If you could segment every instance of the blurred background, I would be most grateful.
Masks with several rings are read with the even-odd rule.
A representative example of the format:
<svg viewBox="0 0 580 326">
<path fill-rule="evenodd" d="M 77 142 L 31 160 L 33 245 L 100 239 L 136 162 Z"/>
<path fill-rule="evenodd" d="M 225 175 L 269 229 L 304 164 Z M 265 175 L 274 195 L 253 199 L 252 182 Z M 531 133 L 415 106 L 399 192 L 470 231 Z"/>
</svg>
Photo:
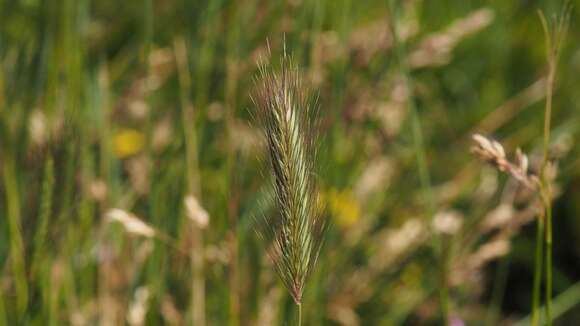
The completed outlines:
<svg viewBox="0 0 580 326">
<path fill-rule="evenodd" d="M 435 325 L 439 322 L 438 291 L 441 284 L 441 242 L 447 244 L 449 307 L 453 325 L 513 325 L 530 314 L 538 199 L 513 180 L 470 155 L 471 135 L 476 132 L 497 138 L 511 154 L 519 147 L 530 156 L 531 171 L 537 171 L 541 157 L 546 68 L 543 31 L 536 10 L 544 10 L 549 18 L 563 9 L 561 1 L 394 1 L 238 0 L 176 1 L 0 0 L 0 325 L 183 325 L 293 325 L 296 311 L 265 254 L 268 247 L 254 236 L 254 216 L 273 213 L 268 205 L 268 172 L 260 127 L 252 123 L 254 82 L 259 60 L 279 66 L 283 43 L 300 68 L 314 98 L 318 96 L 321 135 L 317 177 L 330 225 L 318 264 L 305 288 L 304 325 Z M 580 129 L 580 59 L 578 13 L 580 2 L 575 1 L 557 75 L 550 156 L 556 163 L 554 218 L 554 285 L 556 325 L 580 324 L 580 219 L 580 164 L 576 143 Z"/>
</svg>

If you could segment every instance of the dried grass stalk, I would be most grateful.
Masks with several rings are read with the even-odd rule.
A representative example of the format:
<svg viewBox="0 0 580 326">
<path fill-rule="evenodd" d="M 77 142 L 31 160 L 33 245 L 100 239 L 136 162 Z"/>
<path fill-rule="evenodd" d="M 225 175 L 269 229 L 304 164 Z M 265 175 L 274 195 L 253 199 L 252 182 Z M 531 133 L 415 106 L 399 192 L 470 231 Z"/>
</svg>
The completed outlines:
<svg viewBox="0 0 580 326">
<path fill-rule="evenodd" d="M 190 194 L 185 197 L 184 202 L 186 210 L 186 214 L 188 218 L 192 220 L 199 228 L 203 229 L 207 227 L 209 223 L 209 215 L 207 211 L 203 208 L 195 196 Z"/>
<path fill-rule="evenodd" d="M 144 222 L 135 215 L 129 212 L 125 211 L 121 209 L 114 208 L 109 210 L 105 215 L 108 220 L 112 222 L 119 222 L 125 229 L 128 233 L 142 236 L 148 238 L 154 237 L 156 233 L 154 229 L 150 226 Z"/>
<path fill-rule="evenodd" d="M 529 165 L 529 161 L 526 155 L 518 148 L 516 152 L 516 161 L 512 163 L 507 158 L 504 148 L 499 142 L 485 137 L 479 134 L 474 134 L 472 137 L 476 145 L 471 148 L 471 152 L 477 156 L 482 160 L 491 164 L 500 171 L 508 173 L 531 190 L 535 190 L 538 188 L 539 180 L 536 175 L 529 173 L 528 169 Z"/>
<path fill-rule="evenodd" d="M 296 303 L 300 305 L 305 282 L 317 260 L 326 223 L 322 217 L 314 177 L 314 165 L 316 154 L 316 126 L 314 116 L 314 105 L 308 102 L 306 90 L 300 78 L 298 70 L 284 52 L 280 74 L 274 72 L 266 65 L 260 66 L 260 77 L 256 82 L 258 90 L 252 99 L 257 109 L 257 119 L 264 129 L 273 179 L 273 195 L 276 212 L 275 216 L 265 216 L 257 221 L 256 229 L 260 237 L 271 243 L 269 253 L 277 272 Z"/>
</svg>

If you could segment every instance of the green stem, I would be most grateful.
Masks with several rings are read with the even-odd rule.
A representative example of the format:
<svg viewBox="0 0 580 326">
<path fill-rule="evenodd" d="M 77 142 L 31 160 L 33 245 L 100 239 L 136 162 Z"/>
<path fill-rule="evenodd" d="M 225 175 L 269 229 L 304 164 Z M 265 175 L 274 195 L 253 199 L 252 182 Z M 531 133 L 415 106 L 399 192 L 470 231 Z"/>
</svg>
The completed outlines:
<svg viewBox="0 0 580 326">
<path fill-rule="evenodd" d="M 7 315 L 5 305 L 4 295 L 6 295 L 2 292 L 0 292 L 0 325 L 8 325 L 7 319 Z"/>
<path fill-rule="evenodd" d="M 448 289 L 447 278 L 449 266 L 449 239 L 442 238 L 441 264 L 439 296 L 440 300 L 440 307 L 442 316 L 442 320 L 445 326 L 449 325 L 449 309 L 448 296 L 449 298 Z"/>
<path fill-rule="evenodd" d="M 28 302 L 28 286 L 26 277 L 25 254 L 25 247 L 22 233 L 21 222 L 21 213 L 19 189 L 18 190 L 17 170 L 15 164 L 15 153 L 9 152 L 5 157 L 2 169 L 6 208 L 5 212 L 8 226 L 9 244 L 9 253 L 10 265 L 12 269 L 14 284 L 16 292 L 15 303 L 16 301 L 16 311 L 20 317 L 25 313 Z"/>
<path fill-rule="evenodd" d="M 531 325 L 535 326 L 539 325 L 539 315 L 540 293 L 541 280 L 542 276 L 543 254 L 543 246 L 544 222 L 543 217 L 539 217 L 537 227 L 536 241 L 535 260 L 534 279 L 533 288 L 532 311 L 532 320 Z"/>
<path fill-rule="evenodd" d="M 546 190 L 545 195 L 545 204 L 547 221 L 546 238 L 547 253 L 546 254 L 547 263 L 546 306 L 546 312 L 548 320 L 548 325 L 552 325 L 552 232 L 552 201 L 551 184 L 546 174 L 548 165 L 548 161 L 551 121 L 553 93 L 555 78 L 561 46 L 568 27 L 570 15 L 570 2 L 566 1 L 556 24 L 553 28 L 553 34 L 550 36 L 550 30 L 546 19 L 544 15 L 540 13 L 540 17 L 543 27 L 546 39 L 546 50 L 548 61 L 549 72 L 546 90 L 546 103 L 544 125 L 544 152 L 541 174 L 541 182 Z"/>
<path fill-rule="evenodd" d="M 562 316 L 580 303 L 580 281 L 571 286 L 566 290 L 562 293 L 557 296 L 553 301 L 553 313 L 552 318 L 556 319 Z M 516 326 L 525 326 L 530 325 L 530 316 L 527 316 L 513 325 Z"/>
<path fill-rule="evenodd" d="M 551 28 L 542 12 L 538 12 L 542 25 L 546 42 L 546 54 L 548 65 L 548 76 L 546 86 L 546 95 L 544 119 L 543 157 L 540 175 L 540 189 L 545 210 L 546 222 L 545 245 L 546 243 L 546 286 L 545 290 L 546 304 L 545 308 L 546 312 L 547 325 L 552 326 L 552 222 L 552 209 L 551 205 L 552 197 L 549 176 L 547 175 L 549 155 L 550 132 L 551 126 L 552 104 L 554 83 L 561 41 L 566 31 L 568 19 L 567 6 L 565 6 L 557 26 Z"/>
<path fill-rule="evenodd" d="M 297 304 L 298 308 L 298 326 L 301 326 L 302 324 L 302 304 L 300 303 Z"/>
<path fill-rule="evenodd" d="M 551 301 L 552 293 L 552 222 L 551 199 L 550 182 L 546 174 L 548 166 L 549 145 L 552 105 L 552 101 L 553 87 L 555 75 L 555 62 L 550 58 L 549 73 L 546 89 L 546 101 L 544 125 L 544 139 L 543 158 L 541 174 L 541 181 L 544 200 L 546 223 L 545 243 L 546 245 L 546 286 L 545 290 L 546 302 L 545 308 L 546 312 L 547 325 L 552 326 L 551 312 L 552 300 Z"/>
<path fill-rule="evenodd" d="M 187 57 L 187 48 L 184 39 L 176 39 L 174 45 L 175 56 L 177 64 L 179 91 L 185 146 L 186 178 L 186 190 L 188 194 L 193 194 L 201 201 L 201 187 L 197 137 L 199 130 L 196 129 L 195 116 L 193 106 L 188 94 L 191 88 L 190 72 Z M 206 325 L 205 298 L 205 285 L 204 262 L 202 255 L 204 243 L 203 238 L 204 234 L 199 226 L 192 223 L 191 228 L 191 235 L 192 239 L 190 259 L 191 263 L 192 282 L 191 287 L 191 313 L 193 324 L 202 326 Z"/>
<path fill-rule="evenodd" d="M 547 215 L 546 224 L 546 289 L 545 287 L 546 295 L 546 315 L 547 325 L 550 326 L 552 325 L 552 219 L 551 204 L 549 200 L 546 203 L 546 217 Z"/>
</svg>

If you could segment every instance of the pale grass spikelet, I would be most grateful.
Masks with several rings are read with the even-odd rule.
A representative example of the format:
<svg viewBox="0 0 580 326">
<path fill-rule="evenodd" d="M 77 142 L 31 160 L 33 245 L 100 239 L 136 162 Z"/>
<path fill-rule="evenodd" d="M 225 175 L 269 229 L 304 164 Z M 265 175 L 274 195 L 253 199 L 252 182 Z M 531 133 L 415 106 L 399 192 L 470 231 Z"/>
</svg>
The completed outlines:
<svg viewBox="0 0 580 326">
<path fill-rule="evenodd" d="M 390 271 L 398 265 L 397 263 L 406 259 L 429 238 L 428 226 L 420 218 L 410 218 L 397 228 L 389 228 L 371 236 L 367 241 L 373 244 L 372 250 L 373 254 L 368 259 L 368 265 L 362 266 L 353 271 L 349 275 L 342 283 L 338 292 L 330 302 L 328 308 L 328 317 L 333 320 L 343 325 L 358 325 L 359 323 L 356 307 L 362 303 L 368 301 L 375 292 L 375 286 L 384 276 L 386 272 Z"/>
<path fill-rule="evenodd" d="M 420 242 L 426 230 L 424 225 L 417 219 L 409 219 L 399 228 L 385 231 L 385 240 L 383 248 L 385 256 L 381 257 L 380 261 L 383 263 L 399 256 L 412 247 L 418 242 Z"/>
<path fill-rule="evenodd" d="M 109 191 L 107 186 L 104 180 L 100 179 L 96 178 L 98 179 L 88 180 L 87 183 L 86 190 L 89 196 L 96 201 L 97 201 L 101 202 L 105 200 Z"/>
<path fill-rule="evenodd" d="M 30 116 L 29 129 L 30 138 L 32 143 L 37 146 L 42 146 L 47 141 L 48 135 L 48 123 L 47 118 L 44 112 L 40 109 L 36 109 L 32 111 Z"/>
<path fill-rule="evenodd" d="M 433 219 L 433 226 L 434 231 L 440 234 L 451 235 L 456 234 L 461 228 L 463 224 L 463 216 L 460 212 L 453 210 L 445 210 L 436 214 Z"/>
<path fill-rule="evenodd" d="M 450 61 L 452 52 L 460 41 L 466 37 L 477 32 L 490 25 L 494 18 L 495 14 L 490 8 L 482 8 L 472 12 L 465 17 L 456 20 L 443 30 L 429 35 L 424 38 L 416 49 L 409 54 L 409 63 L 412 68 L 418 68 L 430 66 L 438 66 L 446 64 Z"/>
<path fill-rule="evenodd" d="M 229 251 L 226 243 L 223 243 L 219 245 L 208 245 L 205 249 L 205 259 L 210 263 L 216 263 L 226 265 L 231 261 L 231 255 Z"/>
<path fill-rule="evenodd" d="M 138 217 L 131 213 L 117 208 L 109 210 L 106 214 L 106 218 L 111 222 L 117 222 L 121 224 L 125 229 L 129 233 L 146 237 L 150 238 L 155 236 L 155 230 L 151 227 L 138 218 Z"/>
<path fill-rule="evenodd" d="M 316 130 L 312 104 L 308 103 L 306 90 L 303 85 L 297 69 L 284 52 L 281 74 L 276 74 L 263 64 L 260 68 L 260 78 L 256 82 L 258 90 L 252 99 L 257 109 L 256 116 L 264 129 L 270 164 L 273 176 L 273 195 L 276 214 L 257 221 L 257 231 L 260 237 L 271 243 L 269 252 L 276 270 L 285 286 L 292 296 L 296 304 L 300 305 L 306 279 L 316 262 L 322 241 L 325 223 L 321 215 L 318 196 L 314 180 L 314 165 L 316 153 Z"/>
<path fill-rule="evenodd" d="M 471 137 L 475 141 L 476 145 L 472 147 L 471 152 L 478 156 L 481 159 L 491 164 L 501 171 L 509 174 L 530 189 L 537 189 L 539 183 L 539 179 L 528 171 L 528 167 L 529 165 L 527 156 L 518 149 L 517 148 L 515 162 L 511 162 L 507 159 L 505 151 L 502 145 L 496 141 L 485 137 L 479 134 L 475 134 Z"/>
<path fill-rule="evenodd" d="M 327 314 L 330 318 L 335 321 L 341 325 L 350 326 L 358 326 L 361 324 L 359 315 L 357 313 L 352 307 L 350 307 L 348 303 L 338 302 L 334 302 L 329 305 Z"/>
<path fill-rule="evenodd" d="M 511 219 L 515 216 L 516 212 L 512 204 L 506 203 L 501 203 L 499 206 L 489 212 L 484 218 L 481 227 L 483 232 L 495 229 L 499 229 L 504 226 L 508 224 Z"/>
<path fill-rule="evenodd" d="M 255 325 L 276 325 L 276 319 L 279 315 L 280 301 L 283 296 L 283 292 L 281 288 L 275 285 L 274 281 L 275 281 L 272 270 L 266 269 L 260 279 L 261 287 L 265 289 L 264 294 L 260 298 L 259 309 L 257 313 Z M 270 262 L 265 262 L 266 267 L 270 267 Z"/>
<path fill-rule="evenodd" d="M 370 161 L 355 185 L 353 191 L 358 200 L 362 203 L 366 203 L 371 195 L 381 190 L 388 188 L 391 183 L 391 180 L 395 172 L 395 163 L 389 157 L 381 156 Z"/>
<path fill-rule="evenodd" d="M 148 304 L 150 296 L 150 292 L 148 288 L 144 286 L 142 286 L 136 289 L 133 301 L 130 305 L 127 315 L 127 321 L 129 325 L 134 326 L 139 326 L 145 324 L 145 319 L 147 312 L 148 308 Z"/>
<path fill-rule="evenodd" d="M 165 324 L 170 325 L 184 325 L 183 319 L 184 319 L 180 312 L 176 306 L 174 299 L 168 295 L 164 295 L 161 299 L 160 312 L 162 317 Z"/>
<path fill-rule="evenodd" d="M 458 286 L 468 281 L 471 283 L 477 284 L 481 282 L 482 272 L 483 267 L 490 262 L 505 256 L 510 252 L 511 247 L 509 238 L 501 234 L 492 238 L 477 248 L 475 252 L 469 253 L 464 257 L 457 259 L 457 260 L 453 267 L 454 273 L 451 273 L 449 281 L 452 286 Z"/>
<path fill-rule="evenodd" d="M 209 222 L 209 215 L 207 211 L 203 208 L 195 196 L 190 194 L 185 197 L 184 201 L 186 210 L 186 214 L 188 218 L 195 222 L 198 227 L 203 229 L 208 226 Z"/>
<path fill-rule="evenodd" d="M 510 248 L 510 244 L 509 240 L 499 237 L 488 242 L 480 246 L 480 248 L 473 254 L 469 258 L 469 265 L 474 269 L 479 268 L 484 265 L 488 262 L 499 257 L 501 257 L 509 253 Z"/>
<path fill-rule="evenodd" d="M 162 117 L 161 121 L 156 124 L 153 130 L 151 145 L 154 151 L 159 153 L 163 151 L 171 142 L 173 138 L 173 123 L 170 117 L 167 116 L 163 118 Z"/>
<path fill-rule="evenodd" d="M 138 155 L 127 160 L 125 164 L 129 177 L 132 187 L 138 194 L 147 194 L 150 189 L 150 181 L 151 167 L 152 165 L 150 160 L 147 156 L 143 155 Z"/>
</svg>

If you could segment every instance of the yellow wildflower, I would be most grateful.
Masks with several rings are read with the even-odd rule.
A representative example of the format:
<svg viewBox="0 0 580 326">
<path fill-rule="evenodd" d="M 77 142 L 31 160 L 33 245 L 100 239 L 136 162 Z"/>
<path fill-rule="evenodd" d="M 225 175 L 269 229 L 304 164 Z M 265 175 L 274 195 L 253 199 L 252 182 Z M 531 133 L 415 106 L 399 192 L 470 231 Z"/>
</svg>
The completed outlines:
<svg viewBox="0 0 580 326">
<path fill-rule="evenodd" d="M 361 213 L 361 207 L 351 191 L 345 190 L 339 191 L 332 189 L 325 194 L 325 197 L 329 211 L 338 226 L 343 228 L 347 228 L 353 225 L 360 219 Z"/>
<path fill-rule="evenodd" d="M 141 151 L 144 145 L 144 135 L 140 132 L 136 130 L 132 129 L 123 129 L 118 132 L 114 135 L 113 142 L 113 151 L 116 156 L 120 158 L 125 158 L 129 156 L 133 155 Z"/>
</svg>

